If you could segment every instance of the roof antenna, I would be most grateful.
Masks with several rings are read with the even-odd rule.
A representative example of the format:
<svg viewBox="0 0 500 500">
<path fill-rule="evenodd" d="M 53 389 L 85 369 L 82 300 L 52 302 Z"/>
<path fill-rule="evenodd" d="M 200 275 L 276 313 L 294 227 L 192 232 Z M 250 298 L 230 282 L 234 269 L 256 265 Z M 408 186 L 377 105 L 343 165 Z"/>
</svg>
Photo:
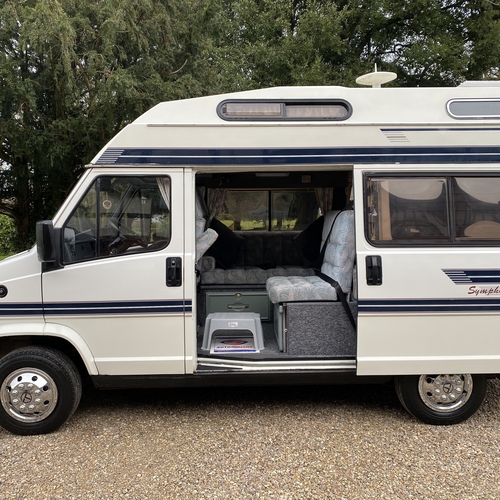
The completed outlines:
<svg viewBox="0 0 500 500">
<path fill-rule="evenodd" d="M 397 78 L 397 74 L 393 72 L 383 72 L 385 71 L 377 72 L 377 65 L 375 62 L 375 71 L 361 76 L 356 79 L 356 83 L 362 85 L 372 86 L 372 88 L 381 88 L 381 85 L 389 82 Z"/>
</svg>

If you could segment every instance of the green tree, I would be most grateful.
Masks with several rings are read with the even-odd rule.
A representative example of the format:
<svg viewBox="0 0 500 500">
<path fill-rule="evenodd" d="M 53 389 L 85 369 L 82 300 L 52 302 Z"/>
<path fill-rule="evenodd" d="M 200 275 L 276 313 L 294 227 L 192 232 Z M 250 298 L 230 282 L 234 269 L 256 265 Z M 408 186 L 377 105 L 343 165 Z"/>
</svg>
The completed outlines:
<svg viewBox="0 0 500 500">
<path fill-rule="evenodd" d="M 52 216 L 87 162 L 124 126 L 150 107 L 160 101 L 273 86 L 304 85 L 353 85 L 356 77 L 373 69 L 374 62 L 382 69 L 395 71 L 400 78 L 389 85 L 408 86 L 454 85 L 466 79 L 498 78 L 500 65 L 500 7 L 497 1 L 487 0 L 233 0 L 0 0 L 0 213 L 12 217 L 15 223 L 17 248 L 25 247 L 32 241 L 36 220 Z"/>
<path fill-rule="evenodd" d="M 219 90 L 240 90 L 279 85 L 340 85 L 353 86 L 356 77 L 373 69 L 375 63 L 382 69 L 396 71 L 399 80 L 391 85 L 402 86 L 432 86 L 455 85 L 464 80 L 482 79 L 484 75 L 497 77 L 500 64 L 500 3 L 487 0 L 222 0 L 221 26 L 212 56 L 219 69 Z"/>
<path fill-rule="evenodd" d="M 0 256 L 3 256 L 11 254 L 15 251 L 14 242 L 16 233 L 14 224 L 13 219 L 4 215 L 0 215 Z"/>
<path fill-rule="evenodd" d="M 381 63 L 397 72 L 399 80 L 395 85 L 410 86 L 453 86 L 467 79 L 472 80 L 482 79 L 486 71 L 497 71 L 500 64 L 500 48 L 497 42 L 500 32 L 500 6 L 488 0 L 414 0 L 403 2 L 392 0 L 364 0 L 357 2 L 347 0 L 344 5 L 349 9 L 350 17 L 346 34 L 348 39 L 352 41 L 352 52 L 365 61 L 373 63 Z"/>
<path fill-rule="evenodd" d="M 0 4 L 0 130 L 0 213 L 13 217 L 17 230 L 17 247 L 24 247 L 32 241 L 36 219 L 51 217 L 86 164 L 105 143 L 125 125 L 159 101 L 191 97 L 202 94 L 207 81 L 203 74 L 203 65 L 196 56 L 205 36 L 201 29 L 192 31 L 191 26 L 202 26 L 204 17 L 209 14 L 209 3 L 203 8 L 196 8 L 200 2 L 188 0 L 179 3 L 173 0 L 2 0 Z"/>
</svg>

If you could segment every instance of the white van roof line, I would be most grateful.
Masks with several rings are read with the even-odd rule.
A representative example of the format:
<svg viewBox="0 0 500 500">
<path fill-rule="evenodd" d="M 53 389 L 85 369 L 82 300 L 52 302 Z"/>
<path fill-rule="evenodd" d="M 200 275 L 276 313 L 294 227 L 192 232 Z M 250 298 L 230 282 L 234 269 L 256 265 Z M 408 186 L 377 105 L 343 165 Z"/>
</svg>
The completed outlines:
<svg viewBox="0 0 500 500">
<path fill-rule="evenodd" d="M 500 113 L 491 116 L 490 108 L 500 109 L 500 86 L 481 86 L 477 87 L 467 86 L 448 88 L 389 88 L 305 87 L 277 87 L 160 103 L 139 117 L 115 136 L 91 162 L 95 165 L 133 164 L 138 165 L 208 165 L 212 161 L 232 163 L 231 157 L 235 158 L 235 165 L 254 165 L 257 157 L 266 157 L 264 164 L 280 165 L 284 156 L 300 161 L 322 164 L 326 161 L 349 163 L 369 158 L 374 161 L 383 157 L 378 149 L 374 154 L 373 148 L 393 148 L 388 152 L 393 161 L 405 161 L 403 157 L 398 160 L 392 151 L 395 147 L 444 148 L 475 146 L 500 146 Z M 244 120 L 226 119 L 217 112 L 221 102 L 231 100 L 268 103 L 312 101 L 323 102 L 335 101 L 348 103 L 350 111 L 343 120 L 312 119 L 308 121 L 279 118 L 268 119 L 248 117 Z M 467 109 L 473 103 L 485 116 L 476 115 L 453 116 L 453 109 Z M 443 150 L 440 157 L 458 158 L 463 152 Z M 308 159 L 297 158 L 303 153 L 293 151 L 298 148 L 307 149 Z M 261 155 L 258 150 L 266 152 Z"/>
</svg>

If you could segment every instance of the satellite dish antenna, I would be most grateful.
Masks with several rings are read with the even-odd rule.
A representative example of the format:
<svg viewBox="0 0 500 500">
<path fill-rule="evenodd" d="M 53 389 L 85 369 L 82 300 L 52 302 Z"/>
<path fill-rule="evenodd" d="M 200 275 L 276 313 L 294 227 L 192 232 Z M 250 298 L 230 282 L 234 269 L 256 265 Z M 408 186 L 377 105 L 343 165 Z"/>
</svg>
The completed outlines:
<svg viewBox="0 0 500 500">
<path fill-rule="evenodd" d="M 397 78 L 396 73 L 392 72 L 377 72 L 377 66 L 375 63 L 375 71 L 361 76 L 356 79 L 356 83 L 362 85 L 372 86 L 372 88 L 381 88 L 381 85 L 389 82 Z"/>
</svg>

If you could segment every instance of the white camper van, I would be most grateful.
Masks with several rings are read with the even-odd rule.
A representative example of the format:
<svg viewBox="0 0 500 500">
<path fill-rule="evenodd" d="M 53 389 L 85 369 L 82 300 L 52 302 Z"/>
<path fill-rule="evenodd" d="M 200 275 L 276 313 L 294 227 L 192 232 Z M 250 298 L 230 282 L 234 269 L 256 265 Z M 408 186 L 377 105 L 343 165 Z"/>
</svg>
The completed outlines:
<svg viewBox="0 0 500 500">
<path fill-rule="evenodd" d="M 72 415 L 79 403 L 82 377 L 90 377 L 97 388 L 191 387 L 232 385 L 365 383 L 394 381 L 399 400 L 412 415 L 430 424 L 454 424 L 471 416 L 484 399 L 487 378 L 500 374 L 500 86 L 483 82 L 452 88 L 373 88 L 307 87 L 275 88 L 158 104 L 124 129 L 98 153 L 52 221 L 38 222 L 36 247 L 0 263 L 0 425 L 17 435 L 53 432 Z"/>
</svg>

